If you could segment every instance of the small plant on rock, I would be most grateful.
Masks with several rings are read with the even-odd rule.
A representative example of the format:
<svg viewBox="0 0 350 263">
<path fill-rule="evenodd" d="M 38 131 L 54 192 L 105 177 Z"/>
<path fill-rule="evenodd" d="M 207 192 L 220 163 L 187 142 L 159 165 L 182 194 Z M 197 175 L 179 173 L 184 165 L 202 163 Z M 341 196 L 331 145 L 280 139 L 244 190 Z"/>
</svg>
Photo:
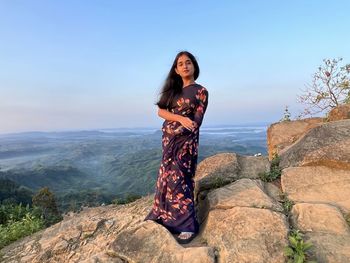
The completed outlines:
<svg viewBox="0 0 350 263">
<path fill-rule="evenodd" d="M 350 226 L 350 213 L 348 213 L 345 217 L 345 219 L 349 226 Z"/>
<path fill-rule="evenodd" d="M 281 176 L 282 169 L 279 166 L 280 158 L 277 153 L 275 153 L 272 158 L 270 166 L 270 170 L 269 172 L 265 172 L 259 173 L 259 176 L 262 181 L 266 182 L 270 182 L 275 180 Z"/>
<path fill-rule="evenodd" d="M 282 201 L 281 201 L 283 206 L 284 212 L 287 215 L 291 210 L 294 204 L 294 202 L 293 201 L 288 199 L 286 195 L 286 194 L 283 193 L 282 197 Z"/>
<path fill-rule="evenodd" d="M 291 121 L 290 116 L 291 118 L 291 115 L 289 111 L 288 110 L 288 106 L 285 107 L 284 116 L 280 120 L 279 122 Z"/>
<path fill-rule="evenodd" d="M 307 254 L 308 250 L 314 245 L 310 242 L 304 242 L 303 238 L 303 234 L 298 230 L 293 229 L 288 237 L 290 244 L 290 245 L 285 247 L 284 252 L 285 256 L 289 257 L 288 258 L 288 263 L 316 263 L 316 261 L 310 260 L 309 259 L 310 256 Z"/>
</svg>

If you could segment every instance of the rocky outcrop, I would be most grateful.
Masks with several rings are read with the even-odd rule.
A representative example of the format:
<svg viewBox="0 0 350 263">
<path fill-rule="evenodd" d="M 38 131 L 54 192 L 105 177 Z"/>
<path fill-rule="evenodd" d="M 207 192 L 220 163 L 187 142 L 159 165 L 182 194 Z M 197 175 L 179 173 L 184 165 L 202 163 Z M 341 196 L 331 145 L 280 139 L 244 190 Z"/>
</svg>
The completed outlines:
<svg viewBox="0 0 350 263">
<path fill-rule="evenodd" d="M 350 212 L 350 170 L 335 169 L 324 166 L 308 166 L 306 167 L 291 167 L 283 170 L 282 173 L 281 183 L 283 192 L 287 194 L 289 199 L 295 202 L 322 203 L 332 205 L 340 209 L 345 214 Z"/>
<path fill-rule="evenodd" d="M 174 242 L 174 237 L 163 227 L 148 220 L 126 229 L 117 235 L 108 248 L 109 255 L 114 255 L 121 258 L 127 262 L 186 262 L 207 263 L 211 263 L 215 262 L 215 253 L 213 247 L 204 246 L 188 248 L 184 248 L 176 242 Z"/>
<path fill-rule="evenodd" d="M 184 245 L 178 244 L 174 236 L 163 226 L 152 221 L 143 221 L 153 205 L 154 195 L 150 195 L 125 205 L 111 205 L 85 209 L 79 213 L 67 214 L 63 221 L 3 248 L 1 252 L 2 262 L 116 262 L 179 263 L 183 262 L 238 263 L 280 263 L 288 262 L 282 250 L 289 244 L 288 237 L 290 229 L 299 229 L 304 235 L 304 242 L 312 242 L 311 255 L 318 263 L 339 262 L 350 262 L 350 229 L 348 219 L 350 215 L 350 119 L 323 123 L 316 119 L 303 121 L 288 122 L 270 127 L 270 139 L 274 142 L 270 149 L 278 149 L 282 171 L 280 183 L 265 183 L 258 178 L 261 172 L 269 172 L 270 164 L 267 156 L 245 156 L 232 153 L 221 153 L 207 158 L 198 164 L 195 180 L 196 211 L 200 225 L 200 232 L 191 243 Z M 291 210 L 286 209 L 285 203 L 293 205 Z"/>
<path fill-rule="evenodd" d="M 8 246 L 2 250 L 4 262 L 152 262 L 284 262 L 283 247 L 287 245 L 288 224 L 281 205 L 265 192 L 265 184 L 258 179 L 243 178 L 209 191 L 205 198 L 198 203 L 197 209 L 202 211 L 201 231 L 198 235 L 189 245 L 179 245 L 173 235 L 164 227 L 152 221 L 142 221 L 151 208 L 154 195 L 147 196 L 127 205 L 113 205 L 84 209 L 81 213 L 65 216 L 63 221 L 49 228 Z M 264 158 L 254 157 L 258 162 Z M 213 166 L 219 165 L 212 162 Z M 207 166 L 206 162 L 202 164 Z"/>
<path fill-rule="evenodd" d="M 315 127 L 307 132 L 291 145 L 280 152 L 280 167 L 285 168 L 282 170 L 281 183 L 282 191 L 294 204 L 293 208 L 290 213 L 291 219 L 291 226 L 298 229 L 304 233 L 305 241 L 313 244 L 311 251 L 318 262 L 350 262 L 350 231 L 349 222 L 345 221 L 349 216 L 350 210 L 350 118 L 336 121 L 331 121 Z"/>
<path fill-rule="evenodd" d="M 333 108 L 328 114 L 328 118 L 320 118 L 320 117 L 301 119 L 302 120 L 285 121 L 274 123 L 269 126 L 267 130 L 267 140 L 268 152 L 269 160 L 271 160 L 276 152 L 279 156 L 283 152 L 290 146 L 294 144 L 298 139 L 302 137 L 311 130 L 318 126 L 323 126 L 323 124 L 340 120 L 350 119 L 350 104 L 342 104 L 337 107 Z"/>
<path fill-rule="evenodd" d="M 282 206 L 275 200 L 266 194 L 264 183 L 259 180 L 245 178 L 215 189 L 206 196 L 199 204 L 208 203 L 208 207 L 202 207 L 204 214 L 201 226 L 201 231 L 190 244 L 179 245 L 173 235 L 164 227 L 152 221 L 142 221 L 151 208 L 154 195 L 146 196 L 132 203 L 124 205 L 111 205 L 93 208 L 87 208 L 77 214 L 66 216 L 62 222 L 6 247 L 2 250 L 4 262 L 170 262 L 284 262 L 283 247 L 288 243 L 287 239 L 288 225 L 286 217 L 282 212 Z"/>
<path fill-rule="evenodd" d="M 266 208 L 278 212 L 283 212 L 282 205 L 265 193 L 264 184 L 261 180 L 253 180 L 245 178 L 244 179 L 240 179 L 223 187 L 218 188 L 210 191 L 208 195 L 203 198 L 203 195 L 201 195 L 201 200 L 198 205 L 198 209 L 197 213 L 200 224 L 204 221 L 210 211 L 217 209 L 230 209 L 234 207 L 239 207 Z"/>
<path fill-rule="evenodd" d="M 206 190 L 214 189 L 235 181 L 240 178 L 259 178 L 259 173 L 269 171 L 270 164 L 268 158 L 265 156 L 245 156 L 234 153 L 220 153 L 205 159 L 198 165 L 195 177 L 195 197 L 198 198 L 198 194 L 201 193 L 206 194 Z"/>
<path fill-rule="evenodd" d="M 284 215 L 267 209 L 262 209 L 250 207 L 241 207 L 237 206 L 230 209 L 216 209 L 210 212 L 208 218 L 203 227 L 204 231 L 201 235 L 207 242 L 209 246 L 214 246 L 218 248 L 219 252 L 218 262 L 230 262 L 234 263 L 249 262 L 284 262 L 285 258 L 283 254 L 283 248 L 288 244 L 287 239 L 288 226 Z"/>
<path fill-rule="evenodd" d="M 116 236 L 132 226 L 139 224 L 146 213 L 151 202 L 151 198 L 143 198 L 132 204 L 114 206 L 112 205 L 84 209 L 81 213 L 73 213 L 65 216 L 64 220 L 46 229 L 25 238 L 6 247 L 2 250 L 4 262 L 94 262 L 96 258 L 100 262 L 125 262 L 125 255 L 117 252 L 115 253 L 108 248 Z"/>
<path fill-rule="evenodd" d="M 272 159 L 275 153 L 280 154 L 280 152 L 286 148 L 291 145 L 306 133 L 310 130 L 317 126 L 322 125 L 323 121 L 323 118 L 309 118 L 306 119 L 291 121 L 278 122 L 270 125 L 267 130 L 267 140 L 268 154 L 269 160 L 273 160 Z"/>
<path fill-rule="evenodd" d="M 349 226 L 344 219 L 343 215 L 335 206 L 324 204 L 299 203 L 294 205 L 292 211 L 292 225 L 306 234 L 305 242 L 311 242 L 313 245 L 312 252 L 317 259 L 317 262 L 350 262 L 350 235 Z"/>
<path fill-rule="evenodd" d="M 343 169 L 350 169 L 350 119 L 343 120 L 325 123 L 312 129 L 296 141 L 293 145 L 282 151 L 279 155 L 281 158 L 280 165 L 282 168 L 300 166 L 320 165 Z"/>
<path fill-rule="evenodd" d="M 285 215 L 282 213 L 283 209 L 281 205 L 270 197 L 264 191 L 264 185 L 260 180 L 244 179 L 239 180 L 220 188 L 211 191 L 206 197 L 207 200 L 203 201 L 208 206 L 203 206 L 199 210 L 203 212 L 206 220 L 202 219 L 203 214 L 199 214 L 200 222 L 204 222 L 202 229 L 201 237 L 205 239 L 208 245 L 218 248 L 219 252 L 218 262 L 284 262 L 283 248 L 288 244 L 287 238 L 288 226 Z"/>
</svg>

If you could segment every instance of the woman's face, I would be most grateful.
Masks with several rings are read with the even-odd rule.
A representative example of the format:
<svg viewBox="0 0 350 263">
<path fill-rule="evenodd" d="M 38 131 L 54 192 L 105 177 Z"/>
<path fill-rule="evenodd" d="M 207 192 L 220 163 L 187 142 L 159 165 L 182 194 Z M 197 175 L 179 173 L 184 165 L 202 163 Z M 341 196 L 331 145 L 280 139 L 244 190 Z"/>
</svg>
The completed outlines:
<svg viewBox="0 0 350 263">
<path fill-rule="evenodd" d="M 180 75 L 183 79 L 188 79 L 193 77 L 195 69 L 193 64 L 190 58 L 186 55 L 182 55 L 178 58 L 176 67 L 175 69 L 176 73 Z"/>
</svg>

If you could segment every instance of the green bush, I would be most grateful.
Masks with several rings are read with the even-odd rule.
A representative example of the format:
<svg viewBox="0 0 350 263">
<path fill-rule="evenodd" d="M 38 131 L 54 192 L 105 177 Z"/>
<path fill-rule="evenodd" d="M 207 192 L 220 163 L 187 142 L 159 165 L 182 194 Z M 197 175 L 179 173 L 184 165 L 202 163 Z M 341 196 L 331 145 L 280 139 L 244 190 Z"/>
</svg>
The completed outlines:
<svg viewBox="0 0 350 263">
<path fill-rule="evenodd" d="M 10 220 L 17 221 L 23 218 L 27 213 L 31 211 L 31 210 L 28 203 L 26 206 L 21 205 L 23 204 L 21 203 L 19 204 L 1 204 L 0 207 L 0 224 L 5 224 Z"/>
<path fill-rule="evenodd" d="M 0 248 L 4 247 L 14 241 L 23 237 L 31 234 L 47 226 L 52 224 L 53 222 L 57 222 L 58 218 L 50 218 L 55 216 L 50 214 L 46 219 L 43 213 L 42 208 L 34 206 L 35 207 L 30 207 L 29 204 L 23 207 L 22 203 L 18 204 L 9 203 L 5 204 L 0 204 Z"/>
<path fill-rule="evenodd" d="M 2 248 L 10 243 L 19 239 L 23 237 L 31 234 L 43 228 L 44 226 L 44 219 L 41 217 L 39 218 L 33 215 L 31 211 L 29 211 L 19 220 L 15 219 L 14 217 L 8 220 L 6 224 L 0 224 L 0 248 Z"/>
<path fill-rule="evenodd" d="M 133 202 L 136 200 L 141 198 L 142 196 L 138 194 L 131 193 L 127 193 L 125 197 L 123 198 L 116 198 L 111 202 L 117 205 L 120 204 L 125 204 Z"/>
<path fill-rule="evenodd" d="M 63 219 L 57 207 L 55 198 L 54 194 L 50 191 L 48 187 L 43 187 L 45 188 L 42 188 L 34 195 L 32 199 L 33 205 L 37 207 L 37 214 L 39 214 L 43 215 L 46 227 L 50 226 L 62 220 Z"/>
</svg>

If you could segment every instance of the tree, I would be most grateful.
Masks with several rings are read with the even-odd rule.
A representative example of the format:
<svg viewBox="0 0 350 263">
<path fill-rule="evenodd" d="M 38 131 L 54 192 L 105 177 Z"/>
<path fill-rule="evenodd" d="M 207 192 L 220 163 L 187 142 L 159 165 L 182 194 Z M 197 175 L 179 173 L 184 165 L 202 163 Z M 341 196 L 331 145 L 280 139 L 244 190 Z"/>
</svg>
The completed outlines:
<svg viewBox="0 0 350 263">
<path fill-rule="evenodd" d="M 59 212 L 57 207 L 55 198 L 53 193 L 51 192 L 50 191 L 48 187 L 45 187 L 40 189 L 36 195 L 34 195 L 32 201 L 34 206 L 38 207 L 41 211 L 45 221 L 46 226 L 49 226 L 61 220 L 63 218 L 62 217 Z"/>
<path fill-rule="evenodd" d="M 0 203 L 5 203 L 9 204 L 11 203 L 16 204 L 20 203 L 25 204 L 30 204 L 31 206 L 32 200 L 32 196 L 33 194 L 31 190 L 25 187 L 20 185 L 15 182 L 5 178 L 0 178 Z"/>
<path fill-rule="evenodd" d="M 339 58 L 337 59 L 323 59 L 324 64 L 319 67 L 317 71 L 313 75 L 312 83 L 306 85 L 306 89 L 302 91 L 303 93 L 297 97 L 298 102 L 308 105 L 299 116 L 299 118 L 307 115 L 311 115 L 327 111 L 327 113 L 333 108 L 344 103 L 350 103 L 350 64 L 348 64 L 341 66 L 340 63 L 343 59 Z"/>
</svg>

